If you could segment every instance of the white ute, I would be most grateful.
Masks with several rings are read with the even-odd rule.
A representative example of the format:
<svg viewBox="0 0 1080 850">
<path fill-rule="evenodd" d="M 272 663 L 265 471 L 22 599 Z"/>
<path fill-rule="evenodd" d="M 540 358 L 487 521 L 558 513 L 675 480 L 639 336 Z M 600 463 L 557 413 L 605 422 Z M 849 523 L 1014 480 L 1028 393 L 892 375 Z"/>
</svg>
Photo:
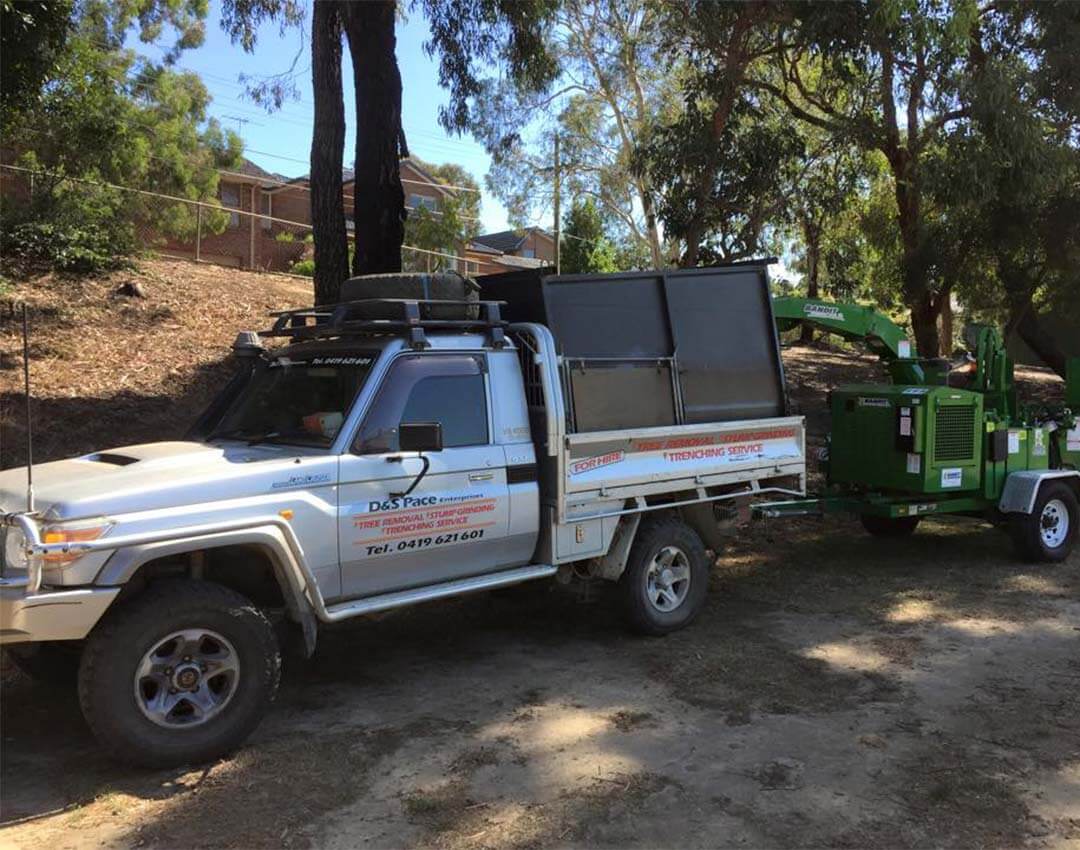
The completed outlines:
<svg viewBox="0 0 1080 850">
<path fill-rule="evenodd" d="M 546 578 L 617 581 L 626 620 L 636 631 L 658 636 L 689 624 L 702 607 L 721 525 L 758 493 L 805 493 L 804 421 L 782 413 L 751 419 L 692 421 L 693 369 L 678 362 L 685 343 L 668 339 L 672 351 L 628 354 L 625 358 L 574 356 L 573 327 L 562 342 L 545 323 L 503 321 L 500 302 L 386 300 L 283 313 L 269 332 L 241 334 L 235 347 L 242 369 L 184 441 L 128 446 L 34 467 L 35 510 L 25 511 L 26 469 L 0 472 L 1 517 L 0 642 L 29 673 L 76 675 L 83 714 L 102 745 L 117 758 L 154 767 L 210 760 L 236 747 L 257 725 L 277 690 L 280 666 L 278 634 L 270 621 L 295 624 L 309 654 L 322 624 L 426 601 Z M 685 277 L 655 274 L 641 285 L 662 281 L 672 302 Z M 613 385 L 625 400 L 613 408 L 601 396 Z M 773 327 L 766 294 L 763 311 L 754 328 Z M 610 422 L 647 421 L 640 427 L 600 428 L 606 416 Z M 635 381 L 653 387 L 659 373 L 664 391 L 634 391 Z M 264 350 L 261 337 L 287 339 L 286 346 Z M 678 337 L 680 322 L 671 306 L 666 315 Z M 584 277 L 570 293 L 594 293 Z M 778 352 L 771 369 L 783 388 Z M 711 284 L 722 302 L 724 280 Z M 466 318 L 444 318 L 452 307 Z"/>
</svg>

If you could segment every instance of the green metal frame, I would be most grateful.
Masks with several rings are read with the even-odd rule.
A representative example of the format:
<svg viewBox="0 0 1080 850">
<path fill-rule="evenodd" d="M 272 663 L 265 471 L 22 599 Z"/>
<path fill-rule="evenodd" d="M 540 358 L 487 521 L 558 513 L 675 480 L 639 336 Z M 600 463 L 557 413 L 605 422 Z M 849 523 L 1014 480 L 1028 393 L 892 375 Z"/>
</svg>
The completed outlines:
<svg viewBox="0 0 1080 850">
<path fill-rule="evenodd" d="M 845 513 L 893 518 L 940 514 L 981 515 L 994 506 L 995 502 L 978 496 L 960 496 L 944 498 L 922 497 L 908 497 L 900 499 L 883 495 L 835 495 L 822 497 L 767 503 L 753 508 L 760 516 L 770 518 Z"/>
<path fill-rule="evenodd" d="M 778 328 L 782 333 L 803 325 L 808 325 L 851 341 L 863 343 L 883 361 L 894 383 L 920 385 L 938 381 L 939 370 L 931 368 L 929 362 L 919 360 L 914 344 L 903 329 L 886 316 L 872 308 L 856 304 L 838 303 L 817 299 L 786 296 L 772 299 L 774 317 Z"/>
</svg>

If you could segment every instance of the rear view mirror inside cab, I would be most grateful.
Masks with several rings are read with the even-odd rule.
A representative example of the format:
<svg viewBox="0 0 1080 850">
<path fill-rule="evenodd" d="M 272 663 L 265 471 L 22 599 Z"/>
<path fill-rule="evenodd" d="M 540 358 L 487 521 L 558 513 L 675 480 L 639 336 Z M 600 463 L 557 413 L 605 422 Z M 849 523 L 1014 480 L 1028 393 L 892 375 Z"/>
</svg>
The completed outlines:
<svg viewBox="0 0 1080 850">
<path fill-rule="evenodd" d="M 440 422 L 422 422 L 406 423 L 402 422 L 399 427 L 399 447 L 401 451 L 433 452 L 441 451 L 443 447 L 442 427 Z"/>
</svg>

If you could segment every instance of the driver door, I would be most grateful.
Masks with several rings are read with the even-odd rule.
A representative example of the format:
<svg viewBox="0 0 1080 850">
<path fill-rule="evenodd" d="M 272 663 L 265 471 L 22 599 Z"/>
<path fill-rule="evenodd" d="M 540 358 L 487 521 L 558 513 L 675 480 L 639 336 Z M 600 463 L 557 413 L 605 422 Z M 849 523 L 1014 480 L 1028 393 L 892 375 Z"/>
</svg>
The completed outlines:
<svg viewBox="0 0 1080 850">
<path fill-rule="evenodd" d="M 485 354 L 402 354 L 392 363 L 362 423 L 350 453 L 341 457 L 338 520 L 343 593 L 347 597 L 360 597 L 441 582 L 495 570 L 508 532 L 509 497 L 503 449 L 492 444 Z M 418 454 L 398 452 L 398 426 L 404 422 L 439 422 L 442 426 L 444 450 L 426 454 L 431 467 L 406 495 L 424 466 Z"/>
</svg>

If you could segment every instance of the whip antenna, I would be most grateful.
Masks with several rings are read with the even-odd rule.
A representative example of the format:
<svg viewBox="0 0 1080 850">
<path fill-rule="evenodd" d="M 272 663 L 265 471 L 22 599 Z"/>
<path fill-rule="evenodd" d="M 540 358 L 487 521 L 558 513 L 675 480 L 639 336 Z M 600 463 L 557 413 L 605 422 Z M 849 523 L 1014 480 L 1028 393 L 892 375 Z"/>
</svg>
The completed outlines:
<svg viewBox="0 0 1080 850">
<path fill-rule="evenodd" d="M 26 427 L 27 492 L 27 512 L 34 512 L 33 478 L 32 474 L 33 456 L 30 366 L 28 318 L 28 309 L 25 301 L 22 306 L 23 354 L 25 405 Z"/>
</svg>

